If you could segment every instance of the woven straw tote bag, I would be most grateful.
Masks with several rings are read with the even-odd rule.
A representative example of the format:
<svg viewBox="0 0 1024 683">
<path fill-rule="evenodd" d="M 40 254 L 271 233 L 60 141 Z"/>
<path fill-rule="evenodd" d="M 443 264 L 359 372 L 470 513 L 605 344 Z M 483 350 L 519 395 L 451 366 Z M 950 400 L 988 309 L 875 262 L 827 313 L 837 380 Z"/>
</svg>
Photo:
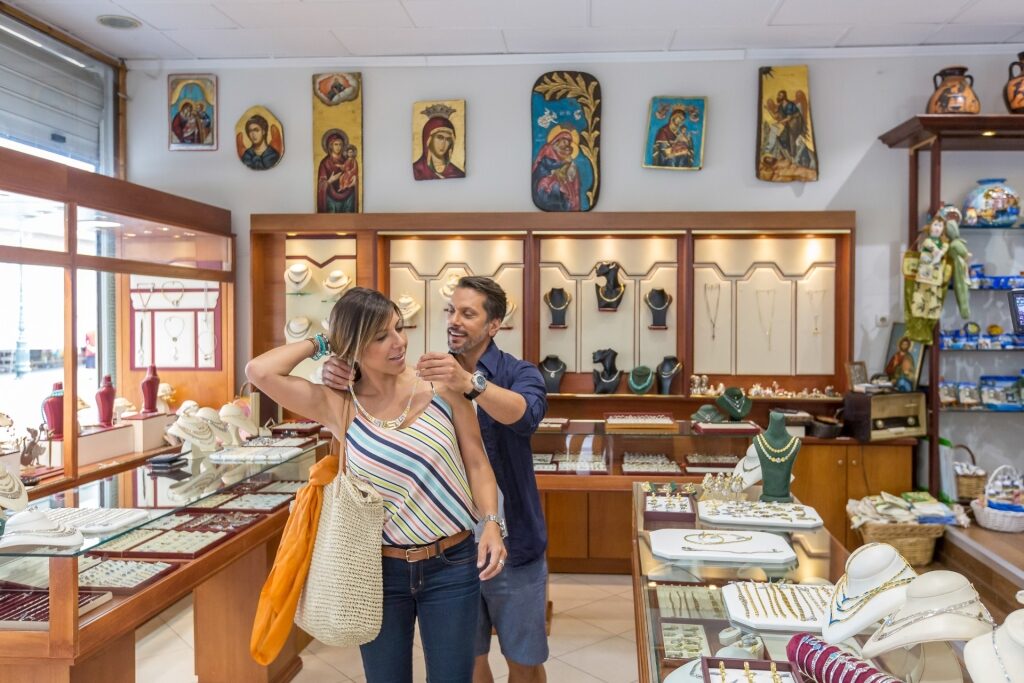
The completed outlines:
<svg viewBox="0 0 1024 683">
<path fill-rule="evenodd" d="M 297 606 L 295 624 L 326 645 L 339 646 L 360 645 L 371 641 L 379 634 L 382 618 L 382 601 L 381 537 L 384 520 L 383 498 L 371 485 L 340 470 L 334 480 L 324 488 L 321 512 L 308 575 Z"/>
</svg>

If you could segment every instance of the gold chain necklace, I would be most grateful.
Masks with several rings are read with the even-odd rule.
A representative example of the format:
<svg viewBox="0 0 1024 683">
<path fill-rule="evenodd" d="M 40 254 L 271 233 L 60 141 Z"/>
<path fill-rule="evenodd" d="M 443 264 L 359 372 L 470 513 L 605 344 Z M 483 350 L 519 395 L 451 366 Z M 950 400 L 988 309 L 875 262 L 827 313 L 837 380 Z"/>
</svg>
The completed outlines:
<svg viewBox="0 0 1024 683">
<path fill-rule="evenodd" d="M 550 291 L 544 294 L 543 300 L 550 310 L 555 311 L 561 311 L 567 309 L 571 302 L 573 298 L 566 292 L 566 300 L 564 304 L 560 307 L 553 304 L 550 297 Z"/>
<path fill-rule="evenodd" d="M 697 534 L 690 534 L 683 537 L 683 542 L 707 545 L 719 545 L 733 543 L 739 543 L 752 540 L 752 536 L 746 536 L 741 534 L 717 533 L 710 533 L 703 531 Z M 708 540 L 714 538 L 720 539 L 716 541 Z M 734 536 L 734 538 L 727 538 L 727 536 Z"/>
<path fill-rule="evenodd" d="M 606 297 L 602 292 L 603 288 L 601 285 L 596 285 L 598 297 L 603 301 L 607 303 L 617 303 L 622 297 L 626 287 L 626 283 L 621 283 L 617 294 L 616 294 L 611 298 Z"/>
<path fill-rule="evenodd" d="M 665 292 L 666 299 L 664 304 L 659 307 L 654 305 L 650 298 L 651 293 L 657 290 L 653 290 L 646 293 L 644 297 L 645 301 L 652 311 L 658 311 L 665 310 L 671 304 L 673 300 L 671 295 Z"/>
<path fill-rule="evenodd" d="M 777 464 L 781 464 L 786 462 L 794 456 L 796 451 L 792 448 L 797 440 L 795 436 L 790 438 L 786 445 L 780 449 L 776 449 L 770 445 L 761 433 L 755 438 L 755 442 L 761 447 L 763 455 L 770 461 Z M 788 452 L 788 454 L 782 457 L 774 457 L 768 452 L 779 454 Z"/>
<path fill-rule="evenodd" d="M 910 583 L 917 576 L 898 578 L 910 566 L 906 564 L 896 575 L 878 586 L 858 595 L 849 597 L 844 594 L 847 583 L 846 574 L 841 578 L 835 589 L 834 597 L 830 611 L 829 620 L 830 625 L 846 620 L 859 612 L 874 597 L 891 589 Z"/>
<path fill-rule="evenodd" d="M 369 422 L 378 428 L 392 430 L 397 429 L 402 426 L 406 420 L 410 411 L 413 399 L 419 386 L 419 380 L 417 380 L 407 402 L 405 408 L 401 414 L 394 419 L 383 420 L 372 415 L 365 409 L 359 401 L 355 393 L 354 388 L 350 388 L 350 394 L 357 409 Z"/>
</svg>

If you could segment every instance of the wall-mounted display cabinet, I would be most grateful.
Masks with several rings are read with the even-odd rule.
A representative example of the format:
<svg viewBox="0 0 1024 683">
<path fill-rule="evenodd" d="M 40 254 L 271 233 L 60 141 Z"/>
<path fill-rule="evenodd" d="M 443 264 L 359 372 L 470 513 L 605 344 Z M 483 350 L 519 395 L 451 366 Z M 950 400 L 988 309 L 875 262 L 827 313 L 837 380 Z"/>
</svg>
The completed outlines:
<svg viewBox="0 0 1024 683">
<path fill-rule="evenodd" d="M 234 397 L 234 246 L 229 211 L 122 181 L 0 148 L 0 318 L 7 323 L 0 335 L 0 414 L 0 461 L 12 471 L 39 481 L 30 494 L 33 498 L 131 466 L 160 450 L 162 425 L 156 425 L 156 443 L 135 433 L 155 431 L 119 418 L 144 408 L 141 382 L 154 365 L 161 382 L 160 398 L 194 399 L 202 405 L 220 405 Z M 110 376 L 115 400 L 100 390 L 105 376 Z"/>
</svg>

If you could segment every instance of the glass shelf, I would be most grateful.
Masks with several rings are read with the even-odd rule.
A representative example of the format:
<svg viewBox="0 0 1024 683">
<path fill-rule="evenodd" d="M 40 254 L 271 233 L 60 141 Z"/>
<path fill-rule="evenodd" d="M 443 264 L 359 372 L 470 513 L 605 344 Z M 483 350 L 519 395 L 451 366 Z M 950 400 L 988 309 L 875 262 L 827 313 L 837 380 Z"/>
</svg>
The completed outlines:
<svg viewBox="0 0 1024 683">
<path fill-rule="evenodd" d="M 99 545 L 113 540 L 163 517 L 169 516 L 189 507 L 202 506 L 202 502 L 220 494 L 226 489 L 265 474 L 269 480 L 308 480 L 308 469 L 315 461 L 316 443 L 291 458 L 275 463 L 241 464 L 214 464 L 207 459 L 187 456 L 188 464 L 175 472 L 152 472 L 144 464 L 128 471 L 82 485 L 32 502 L 30 508 L 41 510 L 74 507 L 78 508 L 133 509 L 147 511 L 147 517 L 113 532 L 101 534 L 86 534 L 84 544 L 74 548 L 43 546 L 0 548 L 0 557 L 67 557 L 84 555 Z M 185 482 L 206 483 L 191 492 Z M 178 481 L 175 473 L 187 475 Z"/>
</svg>

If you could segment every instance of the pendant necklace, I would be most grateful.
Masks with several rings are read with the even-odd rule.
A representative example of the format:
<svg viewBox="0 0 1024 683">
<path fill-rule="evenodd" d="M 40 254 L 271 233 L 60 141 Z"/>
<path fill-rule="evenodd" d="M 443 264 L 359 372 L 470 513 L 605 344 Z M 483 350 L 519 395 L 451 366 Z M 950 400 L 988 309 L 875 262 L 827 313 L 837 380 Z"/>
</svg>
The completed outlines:
<svg viewBox="0 0 1024 683">
<path fill-rule="evenodd" d="M 552 370 L 544 364 L 541 365 L 542 369 L 553 379 L 556 377 L 559 372 L 564 372 L 567 368 L 567 363 L 560 361 L 560 366 Z"/>
<path fill-rule="evenodd" d="M 165 281 L 161 286 L 161 295 L 175 308 L 179 307 L 184 296 L 185 292 L 184 284 L 178 280 Z"/>
<path fill-rule="evenodd" d="M 759 324 L 767 339 L 767 346 L 769 353 L 772 349 L 772 331 L 774 320 L 775 296 L 777 290 L 771 289 L 759 290 L 755 291 Z M 761 294 L 765 294 L 769 304 L 769 310 L 767 323 L 764 321 Z"/>
<path fill-rule="evenodd" d="M 185 329 L 185 320 L 178 316 L 169 316 L 164 319 L 163 326 L 165 331 L 173 344 L 172 357 L 175 361 L 179 359 L 178 341 Z"/>
<path fill-rule="evenodd" d="M 674 377 L 678 373 L 681 368 L 681 363 L 677 362 L 671 369 L 667 370 L 659 370 L 658 375 L 664 379 L 668 379 Z"/>
<path fill-rule="evenodd" d="M 411 406 L 419 385 L 419 379 L 415 384 L 404 409 L 400 415 L 393 419 L 383 420 L 372 415 L 362 406 L 357 397 L 353 387 L 351 387 L 349 392 L 358 411 L 363 416 L 372 424 L 381 429 L 395 430 L 402 426 L 405 422 L 408 416 Z"/>
<path fill-rule="evenodd" d="M 823 303 L 826 290 L 822 289 L 816 290 L 808 290 L 807 293 L 812 316 L 812 335 L 821 335 L 820 323 L 821 317 L 821 310 Z M 818 298 L 818 305 L 814 306 L 816 297 Z"/>
<path fill-rule="evenodd" d="M 704 283 L 704 300 L 706 311 L 711 327 L 711 336 L 712 340 L 716 340 L 716 329 L 720 308 L 721 284 L 717 283 L 714 284 Z M 712 312 L 710 292 L 715 293 L 714 302 L 714 308 Z"/>
</svg>

